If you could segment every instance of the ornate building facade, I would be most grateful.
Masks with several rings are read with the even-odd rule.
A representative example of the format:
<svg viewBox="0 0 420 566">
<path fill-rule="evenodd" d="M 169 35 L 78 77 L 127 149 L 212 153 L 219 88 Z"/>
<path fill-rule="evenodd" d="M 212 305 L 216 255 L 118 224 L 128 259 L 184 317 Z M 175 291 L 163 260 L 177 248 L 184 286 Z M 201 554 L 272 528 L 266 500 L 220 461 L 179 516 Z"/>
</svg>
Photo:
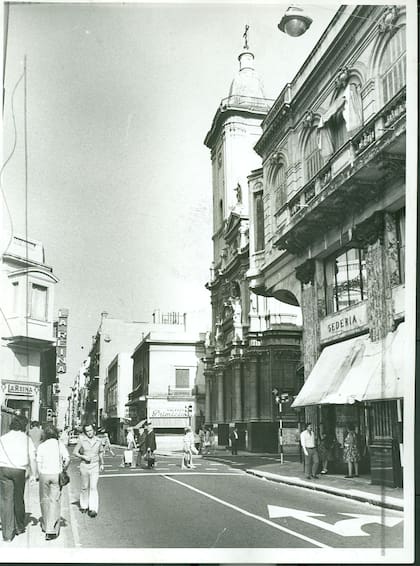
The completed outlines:
<svg viewBox="0 0 420 566">
<path fill-rule="evenodd" d="M 305 408 L 306 417 L 315 423 L 317 432 L 325 431 L 335 435 L 342 445 L 347 426 L 354 424 L 361 440 L 362 470 L 371 473 L 373 482 L 401 486 L 403 401 L 406 373 L 404 368 L 405 218 L 405 135 L 406 128 L 405 7 L 367 6 L 341 6 L 316 46 L 291 83 L 286 85 L 262 123 L 263 132 L 255 147 L 262 160 L 262 168 L 249 177 L 250 194 L 255 196 L 254 215 L 265 231 L 265 244 L 250 255 L 250 287 L 257 293 L 271 296 L 301 307 L 303 316 L 303 359 L 305 384 L 293 404 L 294 408 Z"/>
<path fill-rule="evenodd" d="M 205 367 L 206 397 L 205 422 L 215 428 L 219 444 L 229 444 L 229 428 L 236 426 L 239 431 L 239 448 L 255 451 L 265 450 L 275 452 L 279 449 L 279 421 L 278 408 L 273 402 L 272 389 L 277 388 L 292 399 L 299 389 L 300 343 L 301 333 L 299 309 L 280 302 L 276 297 L 260 297 L 250 290 L 248 280 L 250 240 L 258 246 L 264 244 L 264 225 L 254 225 L 249 211 L 248 174 L 261 166 L 261 159 L 253 149 L 262 132 L 261 123 L 273 102 L 265 98 L 261 81 L 254 68 L 254 55 L 249 49 L 246 38 L 244 49 L 239 56 L 239 70 L 232 82 L 228 97 L 222 100 L 204 142 L 211 151 L 213 190 L 213 242 L 214 256 L 210 280 L 206 285 L 211 293 L 212 313 L 212 329 L 206 350 Z M 288 427 L 284 442 L 296 450 L 297 415 L 289 409 L 283 418 Z M 258 210 L 262 210 L 263 204 L 261 200 L 256 203 Z"/>
</svg>

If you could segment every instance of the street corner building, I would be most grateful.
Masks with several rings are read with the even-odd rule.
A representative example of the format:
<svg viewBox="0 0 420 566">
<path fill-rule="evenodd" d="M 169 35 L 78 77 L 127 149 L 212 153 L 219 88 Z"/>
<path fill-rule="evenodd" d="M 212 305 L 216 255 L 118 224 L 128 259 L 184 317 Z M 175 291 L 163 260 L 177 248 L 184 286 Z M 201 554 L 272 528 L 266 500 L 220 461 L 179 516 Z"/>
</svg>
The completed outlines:
<svg viewBox="0 0 420 566">
<path fill-rule="evenodd" d="M 218 429 L 220 444 L 226 441 L 229 425 L 237 425 L 243 448 L 251 450 L 276 450 L 278 412 L 271 391 L 276 390 L 286 402 L 282 407 L 284 451 L 293 450 L 304 421 L 312 421 L 317 435 L 325 432 L 335 435 L 342 447 L 347 426 L 355 425 L 361 444 L 361 472 L 370 474 L 373 483 L 402 486 L 404 390 L 407 334 L 404 321 L 405 275 L 406 54 L 405 25 L 406 12 L 404 6 L 341 6 L 313 50 L 292 81 L 285 86 L 275 102 L 265 99 L 254 66 L 254 56 L 248 49 L 239 56 L 240 68 L 227 99 L 223 100 L 204 143 L 211 149 L 213 181 L 214 257 L 209 284 L 213 312 L 212 341 L 206 352 L 206 421 Z"/>
<path fill-rule="evenodd" d="M 1 384 L 0 394 L 1 414 L 1 432 L 6 431 L 12 415 L 16 413 L 22 414 L 29 420 L 38 420 L 43 421 L 47 418 L 46 407 L 50 407 L 48 417 L 52 419 L 53 401 L 52 403 L 53 385 L 56 381 L 56 326 L 54 322 L 54 297 L 55 285 L 58 281 L 51 267 L 46 264 L 43 243 L 31 239 L 13 236 L 1 257 L 0 288 L 2 311 L 0 326 L 2 342 L 0 350 Z"/>
</svg>

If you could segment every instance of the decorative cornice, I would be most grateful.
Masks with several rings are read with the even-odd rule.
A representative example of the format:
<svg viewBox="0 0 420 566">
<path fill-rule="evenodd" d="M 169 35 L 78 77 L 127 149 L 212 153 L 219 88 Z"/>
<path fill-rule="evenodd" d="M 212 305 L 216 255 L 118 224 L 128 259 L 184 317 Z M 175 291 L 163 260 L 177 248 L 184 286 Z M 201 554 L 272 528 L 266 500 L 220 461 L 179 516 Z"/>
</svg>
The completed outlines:
<svg viewBox="0 0 420 566">
<path fill-rule="evenodd" d="M 364 248 L 369 245 L 373 245 L 378 240 L 383 243 L 384 236 L 384 215 L 382 211 L 376 211 L 371 217 L 360 223 L 355 226 L 352 231 L 352 241 L 357 247 Z"/>
<path fill-rule="evenodd" d="M 299 266 L 295 268 L 295 274 L 297 279 L 302 283 L 306 284 L 310 283 L 313 284 L 315 275 L 315 259 L 307 259 L 304 263 Z"/>
<path fill-rule="evenodd" d="M 389 33 L 393 34 L 399 27 L 395 25 L 399 15 L 399 7 L 395 5 L 388 7 L 378 23 L 378 29 L 380 33 Z"/>
</svg>

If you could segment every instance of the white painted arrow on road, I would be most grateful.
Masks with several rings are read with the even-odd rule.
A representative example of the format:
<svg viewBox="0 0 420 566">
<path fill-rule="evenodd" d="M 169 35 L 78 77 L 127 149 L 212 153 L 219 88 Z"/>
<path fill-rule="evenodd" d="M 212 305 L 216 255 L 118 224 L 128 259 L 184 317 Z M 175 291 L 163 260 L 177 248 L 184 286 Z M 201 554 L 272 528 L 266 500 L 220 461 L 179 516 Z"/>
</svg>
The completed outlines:
<svg viewBox="0 0 420 566">
<path fill-rule="evenodd" d="M 393 527 L 399 523 L 404 519 L 397 517 L 362 514 L 339 513 L 352 518 L 338 521 L 334 524 L 330 524 L 324 521 L 318 519 L 315 517 L 325 517 L 326 515 L 271 505 L 268 505 L 268 513 L 270 518 L 292 517 L 299 520 L 310 524 L 344 537 L 365 536 L 370 536 L 361 527 L 366 524 L 375 523 L 389 527 Z"/>
</svg>

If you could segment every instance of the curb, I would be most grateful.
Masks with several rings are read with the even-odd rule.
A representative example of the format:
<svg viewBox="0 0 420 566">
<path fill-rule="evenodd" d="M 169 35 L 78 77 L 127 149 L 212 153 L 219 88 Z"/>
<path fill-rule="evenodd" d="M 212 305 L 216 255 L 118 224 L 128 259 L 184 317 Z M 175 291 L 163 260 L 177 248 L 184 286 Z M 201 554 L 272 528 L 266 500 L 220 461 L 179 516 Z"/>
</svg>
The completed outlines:
<svg viewBox="0 0 420 566">
<path fill-rule="evenodd" d="M 398 501 L 388 501 L 373 494 L 357 492 L 347 491 L 337 488 L 320 484 L 310 483 L 306 481 L 295 478 L 273 474 L 269 472 L 261 472 L 257 470 L 247 469 L 246 468 L 245 473 L 264 479 L 297 487 L 305 488 L 351 499 L 394 510 L 400 511 L 404 510 L 403 502 L 399 503 Z"/>
</svg>

